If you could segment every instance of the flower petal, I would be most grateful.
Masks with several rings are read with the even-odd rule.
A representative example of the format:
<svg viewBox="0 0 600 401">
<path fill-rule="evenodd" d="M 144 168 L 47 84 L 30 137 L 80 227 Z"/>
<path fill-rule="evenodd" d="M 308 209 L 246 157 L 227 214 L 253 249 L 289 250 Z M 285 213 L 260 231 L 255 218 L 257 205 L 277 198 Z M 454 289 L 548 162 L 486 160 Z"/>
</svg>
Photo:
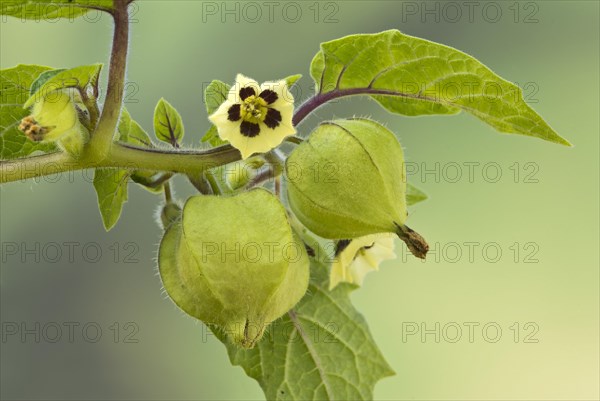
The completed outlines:
<svg viewBox="0 0 600 401">
<path fill-rule="evenodd" d="M 292 120 L 294 108 L 294 98 L 288 88 L 285 80 L 281 80 L 277 81 L 271 81 L 263 83 L 260 87 L 261 93 L 268 91 L 274 92 L 277 97 L 275 100 L 273 96 L 267 96 L 275 101 L 267 106 L 277 111 L 281 118 L 279 125 L 268 130 L 269 134 L 268 142 L 269 142 L 272 148 L 278 146 L 287 137 L 295 134 L 296 130 L 292 123 Z M 269 126 L 269 122 L 267 118 L 265 121 L 265 125 Z"/>
<path fill-rule="evenodd" d="M 330 282 L 329 289 L 331 290 L 341 282 L 346 282 L 358 285 L 362 285 L 365 275 L 372 271 L 377 271 L 379 265 L 382 261 L 395 258 L 394 247 L 394 240 L 392 234 L 375 234 L 354 239 L 336 255 L 332 264 L 330 274 Z"/>
<path fill-rule="evenodd" d="M 264 133 L 263 138 L 268 145 L 268 147 L 265 151 L 270 150 L 280 145 L 284 140 L 287 137 L 295 134 L 295 129 L 285 126 L 281 125 L 274 129 L 268 128 L 264 123 L 260 126 L 264 127 L 260 134 Z"/>
<path fill-rule="evenodd" d="M 254 123 L 246 121 L 242 121 L 240 127 L 240 133 L 245 137 L 253 138 L 259 135 L 261 131 L 261 128 L 259 124 Z"/>
<path fill-rule="evenodd" d="M 256 81 L 241 74 L 237 74 L 235 84 L 229 89 L 227 100 L 232 103 L 239 103 L 243 100 L 240 95 L 240 90 L 247 88 L 252 88 L 257 95 L 261 92 L 260 85 Z"/>
<path fill-rule="evenodd" d="M 221 124 L 231 123 L 232 122 L 229 118 L 229 109 L 236 104 L 226 100 L 219 106 L 215 112 L 208 117 L 208 118 L 218 129 Z"/>
<path fill-rule="evenodd" d="M 274 128 L 268 128 L 265 121 L 265 125 L 268 136 L 269 143 L 271 144 L 271 149 L 281 144 L 286 137 L 295 135 L 296 130 L 292 123 L 293 110 L 294 110 L 293 104 L 284 104 L 283 107 L 277 108 L 273 108 L 278 111 L 281 117 L 281 120 L 278 126 Z"/>
<path fill-rule="evenodd" d="M 209 116 L 209 120 L 216 126 L 220 138 L 229 142 L 233 136 L 239 135 L 240 120 L 232 121 L 229 117 L 229 110 L 236 105 L 228 101 L 224 101 L 219 107 L 213 114 Z"/>
<path fill-rule="evenodd" d="M 236 103 L 229 107 L 227 111 L 228 113 L 228 120 L 233 122 L 241 119 L 241 112 L 240 114 L 241 105 Z"/>
<path fill-rule="evenodd" d="M 271 104 L 275 102 L 279 97 L 276 92 L 270 89 L 263 89 L 259 95 L 262 99 L 266 101 L 267 104 Z"/>
<path fill-rule="evenodd" d="M 281 113 L 277 110 L 272 108 L 268 108 L 265 118 L 264 122 L 266 126 L 272 129 L 274 129 L 278 127 L 281 123 L 282 119 L 282 117 Z"/>
<path fill-rule="evenodd" d="M 260 132 L 254 137 L 243 136 L 240 132 L 240 124 L 237 128 L 234 132 L 233 131 L 228 139 L 232 146 L 233 146 L 239 150 L 243 159 L 246 159 L 255 153 L 264 153 L 272 148 L 268 142 L 267 143 L 266 135 L 263 135 L 264 128 L 261 126 Z"/>
<path fill-rule="evenodd" d="M 287 84 L 285 80 L 281 80 L 277 81 L 272 81 L 266 82 L 260 85 L 260 89 L 259 94 L 266 90 L 272 91 L 277 95 L 277 99 L 273 103 L 269 104 L 269 106 L 279 110 L 281 108 L 286 104 L 294 105 L 294 98 L 292 94 L 289 90 Z"/>
<path fill-rule="evenodd" d="M 295 134 L 296 130 L 292 122 L 294 108 L 293 104 L 284 104 L 278 107 L 274 107 L 281 115 L 281 122 L 280 127 L 286 127 L 288 132 L 287 136 Z"/>
</svg>

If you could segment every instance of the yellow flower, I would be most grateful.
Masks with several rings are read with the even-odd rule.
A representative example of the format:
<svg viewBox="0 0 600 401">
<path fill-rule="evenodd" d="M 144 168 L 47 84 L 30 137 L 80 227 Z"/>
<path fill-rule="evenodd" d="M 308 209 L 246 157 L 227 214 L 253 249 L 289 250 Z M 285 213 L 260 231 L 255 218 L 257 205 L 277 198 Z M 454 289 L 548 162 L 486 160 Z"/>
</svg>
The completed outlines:
<svg viewBox="0 0 600 401">
<path fill-rule="evenodd" d="M 395 258 L 393 234 L 386 234 L 369 235 L 350 240 L 340 240 L 337 244 L 335 257 L 331 267 L 329 289 L 331 290 L 337 286 L 340 282 L 347 282 L 352 284 L 361 285 L 367 273 L 378 270 L 379 264 L 383 261 Z"/>
<path fill-rule="evenodd" d="M 296 131 L 292 123 L 294 104 L 294 99 L 288 88 L 285 80 L 266 82 L 260 85 L 255 81 L 238 73 L 235 84 L 231 87 L 227 98 L 213 114 L 208 119 L 217 127 L 220 138 L 229 142 L 240 151 L 244 159 L 255 153 L 264 153 L 276 147 L 288 136 L 294 135 Z"/>
</svg>

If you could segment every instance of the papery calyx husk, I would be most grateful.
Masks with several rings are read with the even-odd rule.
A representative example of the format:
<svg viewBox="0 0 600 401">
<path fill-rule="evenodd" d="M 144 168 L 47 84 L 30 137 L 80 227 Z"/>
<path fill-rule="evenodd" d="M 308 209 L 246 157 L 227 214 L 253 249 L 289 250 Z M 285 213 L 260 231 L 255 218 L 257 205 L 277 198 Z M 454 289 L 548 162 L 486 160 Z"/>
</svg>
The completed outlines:
<svg viewBox="0 0 600 401">
<path fill-rule="evenodd" d="M 368 119 L 355 118 L 324 122 L 316 128 L 305 142 L 301 144 L 291 153 L 286 162 L 286 175 L 288 182 L 288 197 L 291 208 L 304 225 L 319 236 L 330 239 L 349 239 L 385 232 L 395 233 L 404 241 L 415 256 L 424 258 L 428 248 L 424 238 L 405 225 L 407 216 L 405 167 L 402 147 L 392 132 L 380 124 Z"/>
<path fill-rule="evenodd" d="M 164 235 L 159 252 L 159 270 L 165 289 L 173 301 L 189 315 L 222 329 L 234 343 L 246 348 L 254 346 L 261 337 L 267 325 L 289 311 L 305 295 L 309 277 L 309 262 L 304 245 L 293 232 L 289 225 L 284 207 L 274 195 L 264 189 L 258 189 L 229 197 L 207 195 L 191 197 L 185 204 L 181 219 L 172 223 Z"/>
</svg>

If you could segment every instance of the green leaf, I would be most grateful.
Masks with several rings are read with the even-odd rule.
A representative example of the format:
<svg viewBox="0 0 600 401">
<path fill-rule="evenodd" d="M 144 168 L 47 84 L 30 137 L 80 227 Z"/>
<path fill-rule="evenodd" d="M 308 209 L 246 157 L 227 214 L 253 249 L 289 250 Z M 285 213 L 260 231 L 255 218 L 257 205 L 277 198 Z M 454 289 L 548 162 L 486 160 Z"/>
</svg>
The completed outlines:
<svg viewBox="0 0 600 401">
<path fill-rule="evenodd" d="M 93 184 L 97 194 L 99 207 L 105 228 L 108 232 L 115 225 L 121 216 L 123 205 L 128 200 L 128 183 L 130 179 L 152 192 L 162 192 L 162 186 L 157 187 L 153 187 L 146 185 L 157 172 L 126 169 L 113 169 L 96 169 Z M 123 107 L 118 126 L 118 141 L 142 147 L 154 147 L 148 135 L 138 123 L 132 119 L 128 111 Z"/>
<path fill-rule="evenodd" d="M 202 142 L 207 142 L 213 147 L 217 147 L 228 143 L 228 141 L 224 141 L 219 137 L 217 128 L 213 124 L 209 129 L 202 138 Z"/>
<path fill-rule="evenodd" d="M 150 137 L 138 123 L 131 118 L 130 114 L 126 108 L 123 108 L 118 127 L 119 141 L 142 147 L 153 148 L 155 147 L 150 138 Z"/>
<path fill-rule="evenodd" d="M 241 366 L 249 376 L 258 381 L 268 400 L 372 400 L 374 384 L 381 379 L 394 374 L 377 347 L 368 329 L 366 321 L 350 302 L 350 292 L 357 287 L 345 283 L 338 286 L 332 291 L 328 291 L 328 268 L 313 260 L 311 268 L 311 281 L 307 294 L 297 306 L 281 319 L 272 324 L 263 338 L 255 348 L 246 351 L 230 343 L 222 333 L 214 332 L 226 346 L 232 364 Z"/>
<path fill-rule="evenodd" d="M 285 78 L 284 78 L 286 82 L 286 85 L 290 88 L 300 79 L 302 78 L 302 74 L 297 74 L 289 76 Z"/>
<path fill-rule="evenodd" d="M 67 18 L 72 19 L 84 15 L 92 10 L 99 10 L 109 12 L 113 11 L 113 0 L 11 0 L 0 2 L 0 15 L 4 15 L 16 17 L 22 19 L 36 20 L 38 21 L 43 19 L 51 21 L 60 18 Z"/>
<path fill-rule="evenodd" d="M 21 119 L 29 115 L 29 111 L 23 108 L 23 104 L 29 96 L 31 86 L 40 74 L 52 70 L 48 67 L 33 65 L 19 65 L 13 68 L 0 70 L 0 159 L 12 159 L 26 156 L 36 151 L 45 152 L 49 152 L 56 149 L 53 143 L 34 142 L 27 138 L 25 134 L 18 129 Z"/>
<path fill-rule="evenodd" d="M 130 177 L 133 182 L 139 185 L 151 193 L 155 194 L 159 194 L 163 192 L 164 188 L 162 184 L 157 185 L 153 184 L 166 173 L 157 172 L 153 171 L 137 170 L 132 173 Z"/>
<path fill-rule="evenodd" d="M 501 78 L 474 58 L 455 49 L 436 43 L 402 34 L 397 29 L 375 34 L 353 35 L 321 44 L 321 49 L 311 63 L 311 75 L 317 84 L 318 96 L 324 101 L 344 96 L 362 94 L 369 95 L 390 112 L 411 116 L 434 114 L 456 114 L 462 110 L 472 114 L 501 132 L 527 135 L 570 146 L 569 142 L 558 135 L 524 100 L 520 87 Z"/>
<path fill-rule="evenodd" d="M 184 135 L 184 126 L 180 115 L 174 107 L 163 98 L 161 98 L 156 106 L 154 114 L 154 130 L 157 138 L 162 141 L 170 144 L 174 147 L 178 147 Z"/>
<path fill-rule="evenodd" d="M 34 91 L 32 87 L 31 95 L 24 105 L 24 107 L 30 107 L 41 97 L 45 96 L 49 93 L 56 90 L 67 88 L 77 88 L 81 91 L 85 91 L 88 86 L 96 86 L 98 82 L 99 76 L 102 68 L 102 64 L 81 66 L 66 70 L 62 70 L 46 79 L 43 84 Z M 44 80 L 44 77 L 39 78 Z"/>
<path fill-rule="evenodd" d="M 204 98 L 207 114 L 210 115 L 214 113 L 218 108 L 227 98 L 230 87 L 231 86 L 219 80 L 213 80 L 206 88 L 204 94 Z M 219 137 L 217 128 L 213 124 L 201 139 L 202 142 L 208 142 L 213 148 L 228 143 Z"/>
<path fill-rule="evenodd" d="M 423 201 L 427 199 L 428 198 L 426 194 L 425 193 L 409 183 L 407 185 L 407 190 L 406 197 L 407 205 L 410 206 Z"/>
<path fill-rule="evenodd" d="M 116 224 L 121 214 L 123 205 L 127 201 L 128 195 L 127 187 L 130 174 L 128 170 L 120 169 L 96 169 L 94 177 L 93 184 L 97 194 L 99 208 L 105 229 L 108 231 Z"/>
<path fill-rule="evenodd" d="M 118 140 L 130 144 L 141 147 L 154 148 L 155 146 L 152 142 L 149 136 L 137 122 L 131 118 L 130 114 L 127 109 L 123 108 L 118 127 Z M 163 174 L 156 171 L 136 170 L 131 173 L 130 177 L 132 181 L 140 185 L 152 193 L 160 193 L 163 189 L 163 185 L 151 186 L 158 174 Z"/>
<path fill-rule="evenodd" d="M 231 86 L 219 80 L 213 80 L 206 88 L 204 94 L 205 105 L 208 115 L 212 115 L 227 98 L 230 87 Z"/>
<path fill-rule="evenodd" d="M 42 86 L 45 83 L 51 78 L 57 74 L 67 70 L 64 69 L 54 69 L 56 70 L 52 70 L 46 71 L 39 75 L 37 79 L 35 80 L 31 86 L 30 91 L 30 96 L 33 96 Z"/>
</svg>

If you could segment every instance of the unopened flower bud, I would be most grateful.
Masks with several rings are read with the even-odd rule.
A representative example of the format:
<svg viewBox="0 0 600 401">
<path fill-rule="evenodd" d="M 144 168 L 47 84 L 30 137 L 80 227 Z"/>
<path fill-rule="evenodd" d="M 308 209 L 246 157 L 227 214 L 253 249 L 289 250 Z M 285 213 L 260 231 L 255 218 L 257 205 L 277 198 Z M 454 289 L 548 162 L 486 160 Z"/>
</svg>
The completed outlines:
<svg viewBox="0 0 600 401">
<path fill-rule="evenodd" d="M 89 140 L 89 132 L 80 121 L 80 111 L 76 105 L 74 98 L 75 94 L 73 89 L 64 89 L 50 92 L 36 101 L 32 109 L 32 114 L 22 120 L 18 128 L 22 131 L 33 141 L 56 142 L 61 149 L 75 156 L 80 155 L 84 144 Z"/>
</svg>

